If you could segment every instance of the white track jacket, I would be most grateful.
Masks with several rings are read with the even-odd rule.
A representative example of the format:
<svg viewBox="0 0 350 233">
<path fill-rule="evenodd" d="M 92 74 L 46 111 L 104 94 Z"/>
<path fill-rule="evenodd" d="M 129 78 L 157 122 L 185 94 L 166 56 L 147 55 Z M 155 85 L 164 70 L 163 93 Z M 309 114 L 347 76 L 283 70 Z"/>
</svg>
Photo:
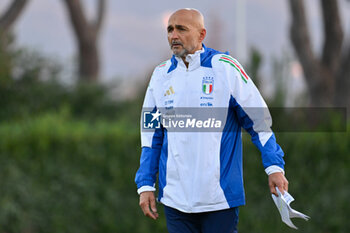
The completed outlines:
<svg viewBox="0 0 350 233">
<path fill-rule="evenodd" d="M 140 160 L 140 166 L 136 174 L 135 180 L 139 193 L 146 191 L 153 191 L 158 176 L 159 193 L 158 200 L 165 205 L 189 213 L 203 212 L 219 210 L 244 205 L 245 201 L 242 168 L 242 139 L 241 128 L 245 129 L 252 137 L 252 141 L 260 151 L 264 168 L 268 174 L 279 171 L 283 172 L 284 167 L 283 152 L 277 143 L 274 134 L 270 129 L 272 121 L 265 102 L 254 84 L 237 61 L 227 54 L 208 48 L 203 45 L 203 49 L 194 54 L 188 55 L 186 59 L 189 63 L 188 69 L 182 60 L 174 56 L 156 67 L 149 83 L 143 105 L 143 109 L 152 109 L 153 113 L 184 108 L 192 109 L 202 108 L 225 109 L 221 115 L 224 120 L 221 131 L 197 132 L 194 128 L 191 132 L 172 131 L 162 124 L 157 128 L 150 130 L 144 130 L 144 122 L 141 122 L 141 136 L 142 152 Z"/>
</svg>

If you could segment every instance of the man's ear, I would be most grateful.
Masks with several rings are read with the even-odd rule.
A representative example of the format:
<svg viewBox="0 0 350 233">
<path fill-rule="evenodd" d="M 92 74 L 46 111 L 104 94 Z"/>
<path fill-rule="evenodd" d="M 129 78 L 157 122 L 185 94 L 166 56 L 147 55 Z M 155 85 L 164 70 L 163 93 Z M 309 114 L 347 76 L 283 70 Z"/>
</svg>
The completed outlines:
<svg viewBox="0 0 350 233">
<path fill-rule="evenodd" d="M 206 34 L 206 29 L 204 28 L 200 30 L 200 36 L 199 39 L 201 43 L 205 38 Z"/>
</svg>

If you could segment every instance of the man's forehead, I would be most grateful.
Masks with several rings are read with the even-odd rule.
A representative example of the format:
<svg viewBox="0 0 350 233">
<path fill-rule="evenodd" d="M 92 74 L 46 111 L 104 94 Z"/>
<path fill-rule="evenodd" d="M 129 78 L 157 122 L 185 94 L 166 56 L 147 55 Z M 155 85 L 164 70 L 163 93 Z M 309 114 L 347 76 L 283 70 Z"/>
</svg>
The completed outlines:
<svg viewBox="0 0 350 233">
<path fill-rule="evenodd" d="M 178 15 L 173 15 L 169 18 L 168 25 L 184 25 L 182 26 L 190 25 L 194 23 L 194 21 L 190 15 L 180 15 L 176 14 Z"/>
<path fill-rule="evenodd" d="M 181 16 L 170 17 L 168 22 L 168 26 L 176 27 L 177 26 L 181 26 L 189 28 L 202 28 L 201 23 L 196 20 L 191 18 L 192 17 L 185 16 L 187 17 L 183 17 L 180 15 Z"/>
</svg>

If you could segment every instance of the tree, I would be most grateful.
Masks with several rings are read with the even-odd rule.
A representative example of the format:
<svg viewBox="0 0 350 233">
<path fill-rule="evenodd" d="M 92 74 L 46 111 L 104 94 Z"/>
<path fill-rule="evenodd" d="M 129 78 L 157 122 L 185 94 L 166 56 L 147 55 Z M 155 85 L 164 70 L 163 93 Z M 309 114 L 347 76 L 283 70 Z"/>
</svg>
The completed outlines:
<svg viewBox="0 0 350 233">
<path fill-rule="evenodd" d="M 9 46 L 13 40 L 11 38 L 11 30 L 14 24 L 21 14 L 23 10 L 28 2 L 28 0 L 14 0 L 4 12 L 0 17 L 0 80 L 2 86 L 4 84 L 5 80 L 9 81 L 12 68 L 12 56 Z"/>
<path fill-rule="evenodd" d="M 14 0 L 10 6 L 8 8 L 3 14 L 4 15 L 0 16 L 0 36 L 7 35 L 7 34 L 11 29 L 13 25 L 18 18 L 22 12 L 24 8 L 28 2 L 28 0 Z"/>
<path fill-rule="evenodd" d="M 309 32 L 307 24 L 304 4 L 303 0 L 289 0 L 292 17 L 291 34 L 291 40 L 297 55 L 301 63 L 311 99 L 311 106 L 331 105 L 338 106 L 347 106 L 350 102 L 350 92 L 348 92 L 350 79 L 350 44 L 346 45 L 343 42 L 344 34 L 340 17 L 337 0 L 321 0 L 322 14 L 324 29 L 324 43 L 321 56 L 318 58 L 312 49 L 312 43 L 309 36 Z M 342 50 L 347 46 L 347 49 Z"/>
<path fill-rule="evenodd" d="M 76 36 L 76 40 L 78 45 L 79 51 L 79 76 L 80 80 L 85 81 L 96 81 L 99 75 L 100 63 L 99 55 L 97 45 L 98 47 L 98 40 L 100 33 L 104 17 L 105 16 L 106 0 L 97 0 L 98 5 L 97 16 L 92 22 L 88 22 L 88 20 L 85 14 L 80 0 L 64 0 L 66 6 L 70 17 L 71 23 Z"/>
<path fill-rule="evenodd" d="M 262 55 L 258 49 L 254 47 L 251 47 L 250 52 L 249 58 L 249 62 L 247 66 L 247 70 L 250 77 L 253 81 L 256 87 L 257 85 L 258 89 L 260 89 L 261 83 L 261 79 L 262 79 L 260 70 L 262 65 L 263 60 L 263 56 Z"/>
</svg>

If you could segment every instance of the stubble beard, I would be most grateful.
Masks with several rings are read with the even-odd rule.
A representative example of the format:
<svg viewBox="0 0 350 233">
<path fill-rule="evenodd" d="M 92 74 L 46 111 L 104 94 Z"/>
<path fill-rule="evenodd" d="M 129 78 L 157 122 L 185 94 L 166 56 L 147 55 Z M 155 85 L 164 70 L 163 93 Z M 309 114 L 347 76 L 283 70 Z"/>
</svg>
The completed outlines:
<svg viewBox="0 0 350 233">
<path fill-rule="evenodd" d="M 187 49 L 183 47 L 182 50 L 178 51 L 180 50 L 173 50 L 173 54 L 177 57 L 181 58 L 185 58 L 187 56 L 188 52 L 188 51 Z"/>
</svg>

